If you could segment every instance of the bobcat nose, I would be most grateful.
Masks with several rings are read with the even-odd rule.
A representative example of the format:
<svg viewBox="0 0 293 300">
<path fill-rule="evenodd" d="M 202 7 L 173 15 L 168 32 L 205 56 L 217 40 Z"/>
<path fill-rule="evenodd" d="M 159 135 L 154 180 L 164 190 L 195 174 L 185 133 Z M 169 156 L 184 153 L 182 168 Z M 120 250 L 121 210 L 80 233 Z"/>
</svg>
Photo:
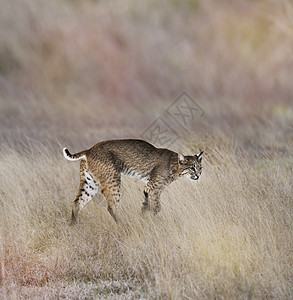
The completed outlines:
<svg viewBox="0 0 293 300">
<path fill-rule="evenodd" d="M 200 177 L 196 174 L 194 175 L 192 175 L 191 178 L 193 180 L 198 180 L 199 178 Z"/>
</svg>

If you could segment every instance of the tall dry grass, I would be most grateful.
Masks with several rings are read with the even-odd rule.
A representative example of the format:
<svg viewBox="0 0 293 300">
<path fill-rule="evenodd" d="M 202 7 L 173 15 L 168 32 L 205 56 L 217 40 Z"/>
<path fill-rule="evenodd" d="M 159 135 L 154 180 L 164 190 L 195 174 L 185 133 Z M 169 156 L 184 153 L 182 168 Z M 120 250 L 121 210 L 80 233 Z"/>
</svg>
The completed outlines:
<svg viewBox="0 0 293 300">
<path fill-rule="evenodd" d="M 69 226 L 70 208 L 78 186 L 78 163 L 70 163 L 62 158 L 61 152 L 58 156 L 49 155 L 38 148 L 32 155 L 23 156 L 11 149 L 1 155 L 1 189 L 2 194 L 1 209 L 1 290 L 3 297 L 25 297 L 29 286 L 33 296 L 38 286 L 43 298 L 64 294 L 68 297 L 119 296 L 134 298 L 216 298 L 235 299 L 276 298 L 288 299 L 292 297 L 292 183 L 292 158 L 259 159 L 253 162 L 246 156 L 238 158 L 230 147 L 222 151 L 215 150 L 208 153 L 204 160 L 204 169 L 201 179 L 197 182 L 182 179 L 171 184 L 162 195 L 162 212 L 157 216 L 149 215 L 143 218 L 140 212 L 143 196 L 143 183 L 123 177 L 123 194 L 119 212 L 121 222 L 118 227 L 107 212 L 105 200 L 100 195 L 84 209 L 80 216 L 80 223 L 74 227 Z M 77 285 L 87 281 L 88 286 L 83 288 Z M 105 281 L 108 285 L 101 285 Z"/>
<path fill-rule="evenodd" d="M 0 299 L 56 299 L 121 298 L 264 299 L 268 298 L 289 299 L 293 297 L 293 255 L 292 228 L 293 224 L 292 171 L 293 130 L 292 83 L 293 10 L 291 1 L 254 0 L 138 1 L 0 0 Z M 156 217 L 149 215 L 143 218 L 140 213 L 143 195 L 143 184 L 124 177 L 122 202 L 119 209 L 120 225 L 116 226 L 106 210 L 104 198 L 99 194 L 83 211 L 78 226 L 69 227 L 70 209 L 78 187 L 78 164 L 64 160 L 61 149 L 66 146 L 73 151 L 79 151 L 105 139 L 139 137 L 158 116 L 166 116 L 165 110 L 185 89 L 204 110 L 206 114 L 193 121 L 186 132 L 170 121 L 172 128 L 182 133 L 180 141 L 172 146 L 173 150 L 188 153 L 205 150 L 203 174 L 199 182 L 179 180 L 168 187 L 162 196 L 162 212 Z"/>
</svg>

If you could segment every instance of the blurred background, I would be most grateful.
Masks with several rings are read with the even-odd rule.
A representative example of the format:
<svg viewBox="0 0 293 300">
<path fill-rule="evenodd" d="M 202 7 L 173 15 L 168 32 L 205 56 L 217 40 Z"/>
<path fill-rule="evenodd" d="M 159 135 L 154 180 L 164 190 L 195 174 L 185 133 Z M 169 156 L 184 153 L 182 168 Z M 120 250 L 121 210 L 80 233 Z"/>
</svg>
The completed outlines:
<svg viewBox="0 0 293 300">
<path fill-rule="evenodd" d="M 62 145 L 78 151 L 102 140 L 114 138 L 137 138 L 185 90 L 206 113 L 203 117 L 197 118 L 188 132 L 189 138 L 196 142 L 208 136 L 217 138 L 219 132 L 234 141 L 235 146 L 253 154 L 269 150 L 278 155 L 286 153 L 293 140 L 293 5 L 290 0 L 192 0 L 140 1 L 126 0 L 122 1 L 66 0 L 0 0 L 0 144 L 27 151 L 34 145 L 44 145 L 49 150 L 60 152 Z"/>
</svg>

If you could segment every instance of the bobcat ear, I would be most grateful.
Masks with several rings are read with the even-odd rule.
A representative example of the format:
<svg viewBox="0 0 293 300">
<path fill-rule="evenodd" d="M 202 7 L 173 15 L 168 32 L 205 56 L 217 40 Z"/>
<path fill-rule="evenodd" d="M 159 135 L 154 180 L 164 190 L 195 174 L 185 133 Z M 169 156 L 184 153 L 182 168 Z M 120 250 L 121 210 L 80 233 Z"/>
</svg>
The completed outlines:
<svg viewBox="0 0 293 300">
<path fill-rule="evenodd" d="M 200 153 L 195 155 L 198 161 L 199 159 L 199 161 L 203 158 L 201 157 L 204 152 L 205 151 L 201 151 Z"/>
<path fill-rule="evenodd" d="M 183 156 L 180 152 L 178 155 L 178 160 L 181 165 L 183 163 L 185 159 L 184 154 Z"/>
</svg>

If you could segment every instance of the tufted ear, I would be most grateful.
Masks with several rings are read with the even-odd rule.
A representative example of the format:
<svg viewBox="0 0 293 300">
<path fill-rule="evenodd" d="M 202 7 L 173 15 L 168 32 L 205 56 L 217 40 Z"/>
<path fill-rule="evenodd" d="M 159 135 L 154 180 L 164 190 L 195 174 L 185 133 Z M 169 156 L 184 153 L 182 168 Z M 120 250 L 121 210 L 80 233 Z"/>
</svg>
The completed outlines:
<svg viewBox="0 0 293 300">
<path fill-rule="evenodd" d="M 181 165 L 183 163 L 185 159 L 184 154 L 183 156 L 180 152 L 178 155 L 178 160 Z"/>
<path fill-rule="evenodd" d="M 200 153 L 195 155 L 198 161 L 201 161 L 202 157 L 202 155 L 204 152 L 205 151 L 201 151 Z"/>
</svg>

